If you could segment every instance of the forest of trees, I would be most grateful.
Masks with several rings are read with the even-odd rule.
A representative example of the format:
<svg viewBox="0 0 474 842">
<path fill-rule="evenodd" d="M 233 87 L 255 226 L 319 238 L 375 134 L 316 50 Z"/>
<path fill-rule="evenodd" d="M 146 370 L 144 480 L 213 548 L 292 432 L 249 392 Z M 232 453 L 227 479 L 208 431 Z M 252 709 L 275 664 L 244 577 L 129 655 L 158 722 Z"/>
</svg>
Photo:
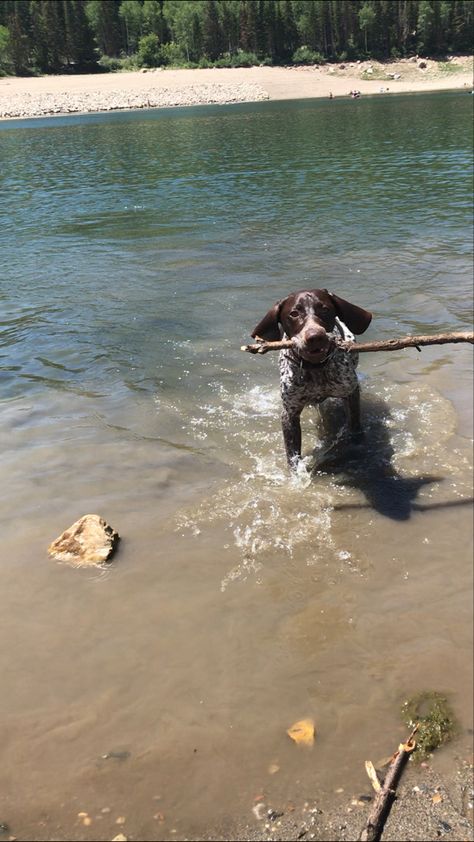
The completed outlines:
<svg viewBox="0 0 474 842">
<path fill-rule="evenodd" d="M 169 65 L 199 67 L 263 64 L 316 63 L 370 58 L 393 59 L 414 54 L 435 56 L 453 53 L 470 53 L 472 49 L 474 0 L 0 0 L 0 74 L 26 75 L 43 73 L 80 72 Z"/>
</svg>

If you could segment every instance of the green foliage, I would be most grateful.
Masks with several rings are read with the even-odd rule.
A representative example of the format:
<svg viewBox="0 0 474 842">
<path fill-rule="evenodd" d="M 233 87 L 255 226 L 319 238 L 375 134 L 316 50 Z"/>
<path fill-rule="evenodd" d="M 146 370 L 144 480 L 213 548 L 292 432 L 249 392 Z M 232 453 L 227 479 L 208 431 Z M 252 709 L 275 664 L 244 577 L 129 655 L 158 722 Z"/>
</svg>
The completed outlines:
<svg viewBox="0 0 474 842">
<path fill-rule="evenodd" d="M 105 71 L 109 72 L 113 72 L 123 70 L 123 59 L 104 55 L 98 60 L 98 66 Z"/>
<path fill-rule="evenodd" d="M 203 24 L 203 48 L 205 56 L 211 61 L 215 61 L 221 54 L 223 50 L 224 40 L 224 34 L 222 29 L 216 0 L 207 0 L 204 7 Z"/>
<path fill-rule="evenodd" d="M 67 65 L 73 65 L 76 70 L 92 70 L 97 60 L 97 55 L 92 31 L 87 17 L 83 0 L 65 0 L 63 5 L 64 11 L 64 31 L 65 39 L 64 46 Z M 60 35 L 62 39 L 62 30 Z"/>
<path fill-rule="evenodd" d="M 242 50 L 239 50 L 236 54 L 232 56 L 231 65 L 233 67 L 249 67 L 258 65 L 259 61 L 257 56 L 254 52 L 250 52 Z"/>
<path fill-rule="evenodd" d="M 308 46 L 304 45 L 297 48 L 292 57 L 293 64 L 324 64 L 326 60 L 324 58 L 320 53 L 310 49 Z M 340 60 L 346 60 L 341 58 Z"/>
<path fill-rule="evenodd" d="M 12 67 L 10 56 L 10 34 L 8 28 L 0 24 L 0 75 L 5 75 L 11 71 Z"/>
<path fill-rule="evenodd" d="M 183 66 L 188 62 L 185 54 L 181 45 L 173 41 L 163 45 L 161 52 L 162 58 L 162 62 L 164 65 Z"/>
<path fill-rule="evenodd" d="M 98 47 L 101 53 L 111 56 L 119 56 L 124 47 L 126 47 L 124 34 L 119 15 L 120 4 L 114 0 L 89 0 L 86 4 L 85 10 Z"/>
<path fill-rule="evenodd" d="M 359 19 L 360 27 L 364 33 L 365 47 L 366 53 L 368 48 L 369 39 L 373 32 L 374 32 L 376 20 L 376 11 L 372 3 L 366 2 L 359 11 L 358 15 Z"/>
<path fill-rule="evenodd" d="M 458 64 L 451 62 L 439 62 L 437 69 L 441 72 L 447 74 L 456 74 L 460 72 L 460 67 Z"/>
<path fill-rule="evenodd" d="M 145 67 L 154 67 L 158 66 L 162 63 L 164 63 L 159 38 L 155 33 L 151 33 L 140 38 L 138 45 L 137 59 L 140 66 Z"/>
<path fill-rule="evenodd" d="M 127 54 L 133 53 L 137 50 L 138 44 L 143 32 L 143 7 L 140 0 L 122 0 L 119 10 L 119 16 L 122 20 L 125 31 L 126 50 Z"/>
<path fill-rule="evenodd" d="M 198 61 L 203 55 L 203 11 L 202 4 L 186 2 L 179 0 L 169 0 L 164 9 L 165 18 L 168 29 L 168 37 L 165 42 L 178 44 L 183 55 L 189 61 Z M 172 63 L 172 55 L 169 63 Z"/>
<path fill-rule="evenodd" d="M 418 11 L 417 29 L 418 31 L 418 50 L 421 55 L 427 55 L 434 46 L 435 38 L 435 13 L 433 4 L 427 0 L 420 0 Z"/>
<path fill-rule="evenodd" d="M 474 0 L 305 0 L 0 0 L 0 72 L 20 74 L 119 68 L 163 64 L 185 66 L 247 66 L 254 64 L 317 63 L 371 58 L 388 59 L 419 53 L 425 55 L 442 55 L 448 52 L 471 52 L 474 21 Z"/>
<path fill-rule="evenodd" d="M 214 67 L 221 68 L 228 68 L 232 67 L 232 57 L 228 52 L 218 58 L 213 64 Z"/>
<path fill-rule="evenodd" d="M 163 13 L 163 3 L 158 0 L 144 0 L 142 8 L 142 26 L 144 34 L 154 33 L 158 35 L 162 44 L 168 40 L 168 32 L 166 22 Z"/>
<path fill-rule="evenodd" d="M 458 724 L 446 698 L 435 691 L 423 691 L 404 702 L 402 706 L 402 716 L 408 728 L 412 729 L 418 723 L 419 727 L 416 737 L 416 747 L 414 755 L 418 760 L 423 760 L 439 747 L 450 740 L 456 733 L 458 729 Z"/>
</svg>

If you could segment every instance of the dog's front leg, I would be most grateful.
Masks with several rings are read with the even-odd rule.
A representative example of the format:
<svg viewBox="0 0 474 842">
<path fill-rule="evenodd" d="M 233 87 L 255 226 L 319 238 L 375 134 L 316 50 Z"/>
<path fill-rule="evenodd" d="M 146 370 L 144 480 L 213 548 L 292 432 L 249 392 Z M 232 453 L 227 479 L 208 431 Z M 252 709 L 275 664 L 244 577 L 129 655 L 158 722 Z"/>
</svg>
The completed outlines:
<svg viewBox="0 0 474 842">
<path fill-rule="evenodd" d="M 360 415 L 360 390 L 358 386 L 345 400 L 345 406 L 350 433 L 356 437 L 362 436 L 362 429 Z"/>
<path fill-rule="evenodd" d="M 297 410 L 284 408 L 282 412 L 281 419 L 283 435 L 285 445 L 288 464 L 291 469 L 295 470 L 301 457 L 301 439 L 302 441 L 300 419 L 301 409 Z"/>
</svg>

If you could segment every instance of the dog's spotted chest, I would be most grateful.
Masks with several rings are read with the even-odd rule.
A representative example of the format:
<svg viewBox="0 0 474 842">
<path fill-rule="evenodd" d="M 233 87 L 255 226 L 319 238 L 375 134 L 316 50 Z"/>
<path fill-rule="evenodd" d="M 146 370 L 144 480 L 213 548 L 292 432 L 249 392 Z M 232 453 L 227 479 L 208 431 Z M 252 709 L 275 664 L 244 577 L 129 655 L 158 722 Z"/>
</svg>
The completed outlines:
<svg viewBox="0 0 474 842">
<path fill-rule="evenodd" d="M 356 371 L 357 359 L 355 355 L 341 348 L 336 348 L 330 358 L 324 363 L 320 365 L 313 365 L 303 362 L 289 350 L 281 350 L 279 360 L 281 393 L 284 404 L 293 403 L 317 403 L 329 397 L 348 397 L 357 387 L 358 383 Z"/>
</svg>

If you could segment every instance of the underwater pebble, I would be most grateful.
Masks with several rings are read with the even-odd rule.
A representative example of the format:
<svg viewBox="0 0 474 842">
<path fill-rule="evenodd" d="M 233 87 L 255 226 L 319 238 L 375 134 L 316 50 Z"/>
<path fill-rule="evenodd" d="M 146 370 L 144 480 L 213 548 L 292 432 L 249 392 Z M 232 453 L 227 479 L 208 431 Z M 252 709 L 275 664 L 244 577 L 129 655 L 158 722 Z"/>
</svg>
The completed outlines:
<svg viewBox="0 0 474 842">
<path fill-rule="evenodd" d="M 264 809 L 264 804 L 260 802 L 261 803 L 257 803 L 253 808 L 252 806 L 252 811 L 257 820 L 259 821 L 263 820 L 264 816 L 263 817 L 262 812 L 265 808 Z"/>
</svg>

